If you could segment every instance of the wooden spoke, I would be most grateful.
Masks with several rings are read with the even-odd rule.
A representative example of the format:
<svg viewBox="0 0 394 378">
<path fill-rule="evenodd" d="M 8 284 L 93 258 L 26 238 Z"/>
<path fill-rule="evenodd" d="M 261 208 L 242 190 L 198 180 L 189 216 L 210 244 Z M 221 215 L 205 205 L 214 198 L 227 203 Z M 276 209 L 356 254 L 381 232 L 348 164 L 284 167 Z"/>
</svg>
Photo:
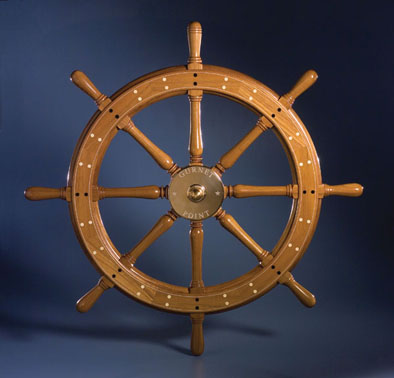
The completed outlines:
<svg viewBox="0 0 394 378">
<path fill-rule="evenodd" d="M 106 198 L 135 198 L 154 199 L 167 197 L 167 187 L 161 187 L 153 185 L 148 186 L 136 187 L 109 188 L 103 187 L 100 186 L 93 188 L 93 201 L 97 201 Z"/>
<path fill-rule="evenodd" d="M 233 147 L 221 157 L 219 161 L 214 168 L 218 174 L 224 173 L 227 169 L 231 168 L 240 157 L 249 147 L 263 132 L 267 130 L 273 126 L 269 120 L 263 116 L 259 119 L 254 127 Z"/>
<path fill-rule="evenodd" d="M 173 161 L 171 157 L 154 144 L 144 133 L 137 128 L 131 119 L 128 119 L 119 123 L 118 127 L 131 135 L 151 156 L 157 163 L 161 168 L 166 170 L 172 175 L 181 169 Z"/>
<path fill-rule="evenodd" d="M 125 254 L 119 259 L 123 264 L 129 267 L 133 265 L 141 254 L 158 238 L 164 233 L 170 229 L 177 217 L 171 210 L 168 213 L 160 217 L 156 224 L 153 227 L 135 247 L 126 254 Z"/>
<path fill-rule="evenodd" d="M 240 185 L 236 185 L 232 186 L 230 185 L 225 187 L 225 197 L 245 198 L 261 196 L 287 196 L 293 198 L 298 198 L 298 185 L 274 186 L 260 186 Z"/>
<path fill-rule="evenodd" d="M 198 356 L 202 354 L 204 350 L 203 323 L 204 317 L 204 313 L 191 313 L 190 316 L 192 324 L 191 346 L 191 350 L 192 354 Z"/>
<path fill-rule="evenodd" d="M 308 307 L 313 307 L 316 303 L 316 301 L 315 296 L 295 280 L 293 276 L 290 272 L 286 272 L 286 273 L 282 275 L 279 279 L 279 283 L 280 283 L 290 288 L 294 295 L 299 299 L 301 303 Z"/>
<path fill-rule="evenodd" d="M 73 71 L 70 78 L 73 83 L 94 100 L 99 109 L 99 110 L 103 110 L 111 101 L 108 97 L 101 93 L 87 76 L 81 71 L 77 70 Z"/>
<path fill-rule="evenodd" d="M 322 184 L 319 188 L 318 193 L 320 198 L 321 198 L 334 195 L 339 196 L 357 197 L 362 195 L 363 191 L 363 187 L 360 184 L 356 183 L 350 183 L 348 184 L 336 185 L 330 186 L 332 185 Z"/>
<path fill-rule="evenodd" d="M 190 104 L 190 128 L 189 145 L 190 161 L 190 165 L 202 165 L 202 161 L 203 145 L 201 127 L 201 103 L 203 92 L 202 90 L 189 90 L 188 92 Z"/>
<path fill-rule="evenodd" d="M 288 110 L 292 106 L 296 98 L 303 93 L 313 85 L 316 81 L 318 77 L 317 73 L 313 70 L 309 70 L 304 73 L 289 92 L 281 97 L 279 100 Z"/>
<path fill-rule="evenodd" d="M 106 290 L 113 287 L 114 285 L 109 279 L 103 276 L 101 277 L 96 286 L 95 286 L 82 297 L 77 301 L 76 306 L 77 310 L 82 313 L 89 311 L 99 298 L 104 292 Z"/>
<path fill-rule="evenodd" d="M 195 70 L 200 70 L 203 68 L 202 61 L 200 54 L 202 37 L 202 28 L 200 22 L 190 22 L 187 28 L 187 34 L 189 50 L 188 69 Z"/>
<path fill-rule="evenodd" d="M 215 216 L 222 226 L 228 231 L 241 241 L 261 262 L 263 266 L 267 265 L 272 259 L 272 257 L 270 253 L 262 248 L 259 244 L 255 242 L 253 238 L 249 235 L 246 232 L 237 222 L 231 215 L 227 213 L 221 208 Z"/>
<path fill-rule="evenodd" d="M 199 293 L 203 292 L 204 284 L 202 278 L 202 259 L 203 241 L 204 235 L 202 222 L 191 222 L 191 226 L 189 234 L 190 238 L 191 245 L 192 261 L 192 279 L 190 285 L 190 293 Z"/>
<path fill-rule="evenodd" d="M 29 200 L 34 201 L 53 199 L 61 199 L 65 200 L 69 202 L 71 201 L 71 187 L 54 188 L 42 187 L 29 187 L 24 191 L 25 198 Z"/>
</svg>

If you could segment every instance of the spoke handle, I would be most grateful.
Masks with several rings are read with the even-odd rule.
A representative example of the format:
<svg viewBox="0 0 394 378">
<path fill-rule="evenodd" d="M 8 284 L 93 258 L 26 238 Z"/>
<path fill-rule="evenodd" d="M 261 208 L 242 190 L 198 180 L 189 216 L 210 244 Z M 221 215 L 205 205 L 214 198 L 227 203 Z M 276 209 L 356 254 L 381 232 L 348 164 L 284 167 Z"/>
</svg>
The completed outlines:
<svg viewBox="0 0 394 378">
<path fill-rule="evenodd" d="M 86 74 L 78 70 L 76 70 L 71 73 L 70 79 L 74 84 L 95 101 L 100 110 L 101 110 L 111 102 L 111 101 L 108 97 L 101 93 L 89 78 Z"/>
<path fill-rule="evenodd" d="M 192 354 L 198 356 L 202 354 L 204 350 L 204 345 L 203 326 L 204 314 L 202 313 L 194 313 L 190 315 L 190 316 L 192 324 L 191 345 L 191 350 Z"/>
<path fill-rule="evenodd" d="M 320 188 L 319 193 L 321 197 L 325 197 L 334 195 L 338 196 L 357 197 L 361 196 L 363 192 L 363 188 L 360 184 L 356 183 L 350 183 L 348 184 L 336 185 L 330 186 L 332 185 L 323 184 Z"/>
<path fill-rule="evenodd" d="M 295 84 L 291 90 L 286 94 L 281 97 L 280 101 L 285 104 L 287 108 L 290 108 L 294 103 L 297 97 L 299 96 L 312 86 L 316 81 L 318 77 L 317 73 L 313 70 L 309 70 L 303 74 Z"/>
<path fill-rule="evenodd" d="M 202 60 L 200 55 L 202 36 L 202 28 L 200 22 L 190 22 L 187 28 L 187 36 L 189 48 L 188 69 L 202 69 Z"/>
<path fill-rule="evenodd" d="M 42 187 L 27 187 L 24 193 L 25 198 L 32 201 L 36 201 L 54 199 L 61 199 L 69 201 L 71 200 L 71 187 L 54 188 Z"/>
<path fill-rule="evenodd" d="M 299 301 L 307 307 L 313 307 L 316 303 L 316 299 L 314 295 L 295 280 L 293 276 L 290 272 L 285 272 L 279 280 L 280 283 L 288 287 L 298 299 Z"/>
<path fill-rule="evenodd" d="M 90 310 L 96 302 L 104 292 L 106 290 L 114 286 L 110 280 L 103 276 L 101 277 L 96 286 L 95 286 L 77 301 L 76 307 L 79 312 L 84 313 Z"/>
</svg>

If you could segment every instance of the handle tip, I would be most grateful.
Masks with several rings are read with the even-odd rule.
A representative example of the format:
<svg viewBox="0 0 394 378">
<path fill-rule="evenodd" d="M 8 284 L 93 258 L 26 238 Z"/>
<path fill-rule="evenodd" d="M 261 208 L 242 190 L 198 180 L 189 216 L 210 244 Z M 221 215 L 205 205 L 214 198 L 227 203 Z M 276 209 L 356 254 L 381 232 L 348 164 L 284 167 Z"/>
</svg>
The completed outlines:
<svg viewBox="0 0 394 378">
<path fill-rule="evenodd" d="M 200 32 L 202 31 L 202 27 L 200 23 L 197 21 L 193 21 L 189 23 L 187 29 L 192 32 Z"/>
</svg>

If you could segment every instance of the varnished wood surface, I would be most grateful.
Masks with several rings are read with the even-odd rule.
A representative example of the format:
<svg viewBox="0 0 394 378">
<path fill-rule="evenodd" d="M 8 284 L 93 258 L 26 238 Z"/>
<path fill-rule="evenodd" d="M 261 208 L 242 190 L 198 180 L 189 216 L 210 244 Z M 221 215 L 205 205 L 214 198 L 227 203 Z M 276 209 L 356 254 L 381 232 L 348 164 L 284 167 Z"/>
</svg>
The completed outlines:
<svg viewBox="0 0 394 378">
<path fill-rule="evenodd" d="M 82 313 L 89 311 L 96 302 L 104 292 L 106 290 L 114 286 L 113 282 L 109 280 L 109 279 L 105 277 L 101 277 L 97 284 L 89 291 L 82 297 L 77 301 L 76 306 L 77 310 Z"/>
<path fill-rule="evenodd" d="M 203 242 L 204 238 L 203 223 L 201 222 L 191 222 L 189 235 L 190 239 L 192 259 L 192 279 L 190 285 L 190 292 L 195 294 L 204 292 L 204 285 L 202 275 L 202 262 Z M 198 303 L 195 304 L 198 305 Z"/>
<path fill-rule="evenodd" d="M 188 27 L 189 57 L 187 66 L 170 67 L 146 75 L 131 82 L 110 97 L 103 95 L 91 81 L 79 71 L 73 73 L 73 82 L 97 103 L 99 110 L 85 128 L 75 149 L 71 163 L 66 193 L 70 202 L 70 211 L 74 228 L 87 256 L 105 278 L 123 292 L 141 302 L 162 310 L 191 314 L 200 314 L 224 311 L 240 306 L 261 296 L 274 287 L 279 282 L 287 285 L 306 306 L 312 303 L 309 294 L 289 274 L 305 252 L 317 225 L 322 198 L 328 195 L 355 195 L 357 187 L 336 187 L 322 184 L 319 163 L 313 143 L 305 127 L 291 106 L 297 97 L 315 82 L 317 76 L 314 71 L 308 71 L 287 94 L 280 96 L 253 78 L 230 69 L 203 64 L 200 54 L 202 30 L 197 22 Z M 258 122 L 241 141 L 234 141 L 235 146 L 221 157 L 215 169 L 221 174 L 233 166 L 254 141 L 267 129 L 272 129 L 281 142 L 288 157 L 294 181 L 285 186 L 267 187 L 240 184 L 226 187 L 228 197 L 240 198 L 268 195 L 286 195 L 293 199 L 293 204 L 288 224 L 278 243 L 271 252 L 264 250 L 239 225 L 234 218 L 224 212 L 217 214 L 220 223 L 254 253 L 262 263 L 247 273 L 231 281 L 208 287 L 199 293 L 187 288 L 164 283 L 144 274 L 131 264 L 164 232 L 170 228 L 174 220 L 170 215 L 164 215 L 135 248 L 123 257 L 107 234 L 100 216 L 98 199 L 112 197 L 163 198 L 164 188 L 156 186 L 132 188 L 101 188 L 98 184 L 100 166 L 107 149 L 118 130 L 125 130 L 144 148 L 161 167 L 173 175 L 179 169 L 170 156 L 162 150 L 130 121 L 136 113 L 154 103 L 173 96 L 188 95 L 191 100 L 189 145 L 191 164 L 199 163 L 203 151 L 200 101 L 193 101 L 206 93 L 221 96 L 242 104 L 257 115 Z M 202 255 L 202 235 L 191 230 L 192 261 L 192 281 L 202 281 L 201 259 L 196 257 Z M 59 189 L 47 190 L 29 190 L 27 197 L 31 199 L 61 198 L 65 195 Z"/>
</svg>

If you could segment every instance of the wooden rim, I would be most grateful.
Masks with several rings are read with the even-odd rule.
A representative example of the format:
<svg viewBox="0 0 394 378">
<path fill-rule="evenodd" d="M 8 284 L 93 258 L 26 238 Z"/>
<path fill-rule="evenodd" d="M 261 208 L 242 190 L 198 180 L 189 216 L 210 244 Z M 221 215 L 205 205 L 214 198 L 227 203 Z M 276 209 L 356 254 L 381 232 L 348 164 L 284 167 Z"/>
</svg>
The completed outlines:
<svg viewBox="0 0 394 378">
<path fill-rule="evenodd" d="M 72 187 L 69 208 L 74 229 L 87 256 L 98 271 L 124 293 L 143 303 L 162 310 L 181 313 L 210 313 L 229 310 L 247 303 L 262 296 L 276 285 L 297 263 L 304 253 L 311 240 L 317 224 L 321 205 L 318 190 L 321 185 L 321 176 L 318 158 L 312 141 L 305 127 L 294 111 L 285 107 L 277 94 L 253 78 L 233 70 L 204 64 L 203 69 L 195 70 L 182 66 L 166 68 L 146 75 L 130 83 L 114 94 L 107 105 L 100 111 L 96 112 L 85 128 L 77 144 L 71 161 L 68 179 L 68 186 Z M 279 241 L 272 252 L 273 259 L 263 267 L 259 265 L 245 274 L 231 281 L 207 287 L 200 293 L 190 293 L 189 288 L 169 284 L 150 277 L 133 266 L 127 270 L 120 260 L 121 255 L 112 242 L 106 231 L 101 218 L 98 202 L 94 200 L 94 191 L 98 186 L 98 178 L 102 160 L 111 141 L 127 120 L 146 107 L 154 103 L 167 98 L 188 93 L 194 90 L 225 97 L 242 104 L 259 116 L 263 116 L 274 125 L 273 129 L 281 142 L 287 154 L 293 177 L 293 184 L 296 188 L 293 204 L 288 223 Z"/>
</svg>

